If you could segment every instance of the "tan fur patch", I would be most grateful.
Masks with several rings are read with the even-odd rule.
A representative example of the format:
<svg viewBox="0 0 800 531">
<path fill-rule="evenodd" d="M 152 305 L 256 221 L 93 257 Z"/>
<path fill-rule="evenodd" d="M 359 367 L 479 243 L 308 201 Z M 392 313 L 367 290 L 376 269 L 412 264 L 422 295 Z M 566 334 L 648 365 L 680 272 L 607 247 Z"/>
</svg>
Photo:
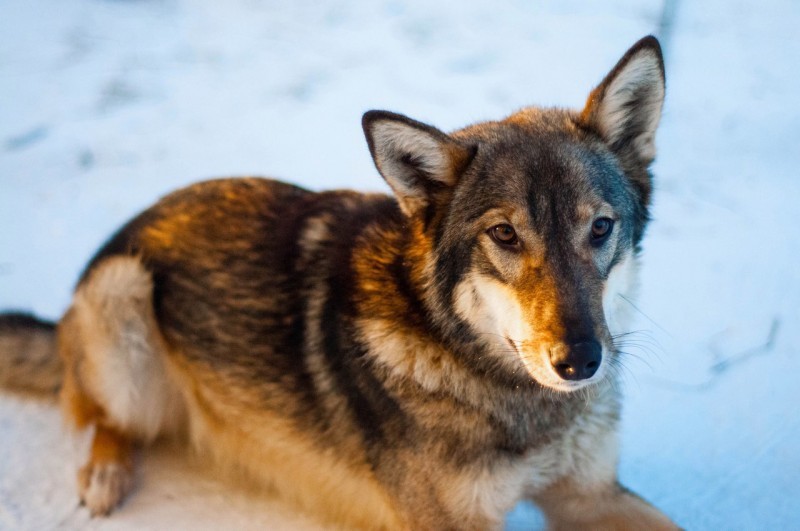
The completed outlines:
<svg viewBox="0 0 800 531">
<path fill-rule="evenodd" d="M 182 423 L 182 405 L 176 390 L 163 366 L 164 344 L 156 324 L 152 308 L 152 279 L 136 257 L 114 257 L 105 261 L 76 292 L 73 305 L 59 329 L 61 349 L 67 368 L 63 401 L 67 410 L 78 426 L 84 425 L 102 412 L 105 420 L 112 426 L 146 440 L 152 440 L 161 433 L 178 431 Z"/>
<path fill-rule="evenodd" d="M 239 470 L 263 485 L 269 486 L 284 499 L 300 509 L 320 515 L 323 519 L 358 529 L 401 529 L 405 528 L 386 494 L 364 461 L 353 461 L 352 456 L 359 455 L 358 451 L 350 452 L 351 460 L 344 460 L 331 452 L 322 450 L 308 438 L 310 434 L 297 431 L 289 421 L 263 409 L 254 409 L 246 404 L 257 402 L 256 397 L 244 396 L 258 390 L 247 390 L 226 385 L 217 374 L 208 372 L 196 366 L 181 364 L 177 369 L 189 412 L 190 435 L 195 447 L 201 454 L 212 456 L 221 468 Z M 354 450 L 360 445 L 355 439 L 350 443 Z"/>
</svg>

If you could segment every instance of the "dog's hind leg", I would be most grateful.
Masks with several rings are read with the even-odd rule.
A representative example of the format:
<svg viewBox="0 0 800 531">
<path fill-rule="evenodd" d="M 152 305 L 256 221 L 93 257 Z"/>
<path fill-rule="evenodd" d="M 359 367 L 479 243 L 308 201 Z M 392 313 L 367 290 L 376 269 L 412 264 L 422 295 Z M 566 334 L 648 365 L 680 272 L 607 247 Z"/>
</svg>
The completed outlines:
<svg viewBox="0 0 800 531">
<path fill-rule="evenodd" d="M 133 474 L 133 442 L 130 437 L 104 425 L 98 424 L 95 429 L 89 460 L 78 472 L 78 486 L 81 503 L 87 506 L 93 516 L 108 514 L 122 499 L 131 487 Z"/>
<path fill-rule="evenodd" d="M 77 429 L 94 425 L 95 431 L 89 458 L 77 476 L 81 499 L 94 515 L 108 513 L 120 502 L 132 485 L 134 444 L 138 442 L 149 442 L 165 432 L 179 431 L 184 421 L 183 402 L 168 373 L 165 358 L 165 345 L 155 320 L 152 297 L 153 287 L 151 275 L 136 257 L 120 256 L 107 259 L 97 265 L 76 291 L 73 304 L 58 326 L 58 350 L 65 363 L 65 375 L 61 395 L 62 406 L 67 417 Z"/>
</svg>

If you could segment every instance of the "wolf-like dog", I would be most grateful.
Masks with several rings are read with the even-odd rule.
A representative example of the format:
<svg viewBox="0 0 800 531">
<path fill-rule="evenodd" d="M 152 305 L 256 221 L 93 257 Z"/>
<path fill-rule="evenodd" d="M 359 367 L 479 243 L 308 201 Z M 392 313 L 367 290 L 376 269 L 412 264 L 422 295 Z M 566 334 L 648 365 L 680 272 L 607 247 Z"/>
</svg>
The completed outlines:
<svg viewBox="0 0 800 531">
<path fill-rule="evenodd" d="M 166 196 L 120 229 L 91 260 L 78 282 L 71 306 L 56 326 L 16 313 L 0 318 L 0 379 L 9 387 L 59 390 L 64 414 L 74 427 L 95 429 L 90 454 L 77 476 L 80 499 L 95 516 L 109 514 L 130 490 L 136 447 L 172 434 L 230 469 L 242 469 L 298 507 L 349 528 L 429 530 L 501 528 L 505 513 L 524 498 L 538 504 L 553 529 L 676 529 L 670 519 L 617 482 L 619 406 L 616 339 L 626 332 L 624 299 L 634 291 L 638 250 L 648 221 L 656 131 L 665 93 L 664 65 L 658 40 L 648 36 L 635 44 L 592 93 L 582 111 L 528 107 L 502 120 L 471 125 L 450 134 L 393 112 L 369 111 L 362 119 L 370 154 L 394 196 L 346 191 L 315 192 L 259 177 L 202 182 Z"/>
</svg>

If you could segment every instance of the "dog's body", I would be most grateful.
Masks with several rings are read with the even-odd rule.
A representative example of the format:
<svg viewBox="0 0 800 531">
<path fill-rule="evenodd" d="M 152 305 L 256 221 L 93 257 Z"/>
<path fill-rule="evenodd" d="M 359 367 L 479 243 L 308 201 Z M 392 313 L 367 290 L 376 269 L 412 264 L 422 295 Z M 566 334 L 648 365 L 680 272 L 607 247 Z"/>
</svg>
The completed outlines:
<svg viewBox="0 0 800 531">
<path fill-rule="evenodd" d="M 554 527 L 673 528 L 667 518 L 616 483 L 616 434 L 620 405 L 614 377 L 614 334 L 624 333 L 619 297 L 632 289 L 636 250 L 647 220 L 653 140 L 663 98 L 663 67 L 657 42 L 650 37 L 636 44 L 592 95 L 583 113 L 530 108 L 501 121 L 474 125 L 450 135 L 396 114 L 367 112 L 363 123 L 373 158 L 397 197 L 341 192 L 316 193 L 265 179 L 228 179 L 201 183 L 168 195 L 117 233 L 93 259 L 80 280 L 72 306 L 57 327 L 58 348 L 65 366 L 61 398 L 67 416 L 77 427 L 96 426 L 91 458 L 79 475 L 81 497 L 94 513 L 107 513 L 121 500 L 130 483 L 132 445 L 169 434 L 188 436 L 196 448 L 267 483 L 299 506 L 351 527 L 396 529 L 482 529 L 499 527 L 506 511 L 522 498 L 537 501 Z M 27 332 L 24 321 L 0 333 L 6 349 Z"/>
</svg>

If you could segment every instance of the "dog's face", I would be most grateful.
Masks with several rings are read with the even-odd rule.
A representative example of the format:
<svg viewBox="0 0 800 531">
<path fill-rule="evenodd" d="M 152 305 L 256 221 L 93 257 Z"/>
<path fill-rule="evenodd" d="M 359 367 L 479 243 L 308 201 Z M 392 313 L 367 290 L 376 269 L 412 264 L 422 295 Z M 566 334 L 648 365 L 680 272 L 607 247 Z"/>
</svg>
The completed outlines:
<svg viewBox="0 0 800 531">
<path fill-rule="evenodd" d="M 530 375 L 543 385 L 562 390 L 574 389 L 601 378 L 607 368 L 603 361 L 613 351 L 607 317 L 615 291 L 625 286 L 635 246 L 634 235 L 641 232 L 642 214 L 637 190 L 604 147 L 563 132 L 548 134 L 546 122 L 569 124 L 568 115 L 530 110 L 517 114 L 504 123 L 484 125 L 480 133 L 485 135 L 471 166 L 457 186 L 441 231 L 440 245 L 464 267 L 452 289 L 454 310 L 499 351 L 512 354 L 502 357 L 514 371 L 520 358 Z"/>
<path fill-rule="evenodd" d="M 634 45 L 595 91 L 581 114 L 562 110 L 525 109 L 501 121 L 474 125 L 449 135 L 399 115 L 375 111 L 365 114 L 364 126 L 376 165 L 396 193 L 402 209 L 417 225 L 432 249 L 431 281 L 440 309 L 465 324 L 461 332 L 486 345 L 494 366 L 515 377 L 524 375 L 549 388 L 570 392 L 602 379 L 614 354 L 612 334 L 621 332 L 616 322 L 620 295 L 624 296 L 631 284 L 636 248 L 645 228 L 650 191 L 650 177 L 647 169 L 655 154 L 653 141 L 664 95 L 663 61 L 656 39 L 647 38 Z"/>
</svg>

